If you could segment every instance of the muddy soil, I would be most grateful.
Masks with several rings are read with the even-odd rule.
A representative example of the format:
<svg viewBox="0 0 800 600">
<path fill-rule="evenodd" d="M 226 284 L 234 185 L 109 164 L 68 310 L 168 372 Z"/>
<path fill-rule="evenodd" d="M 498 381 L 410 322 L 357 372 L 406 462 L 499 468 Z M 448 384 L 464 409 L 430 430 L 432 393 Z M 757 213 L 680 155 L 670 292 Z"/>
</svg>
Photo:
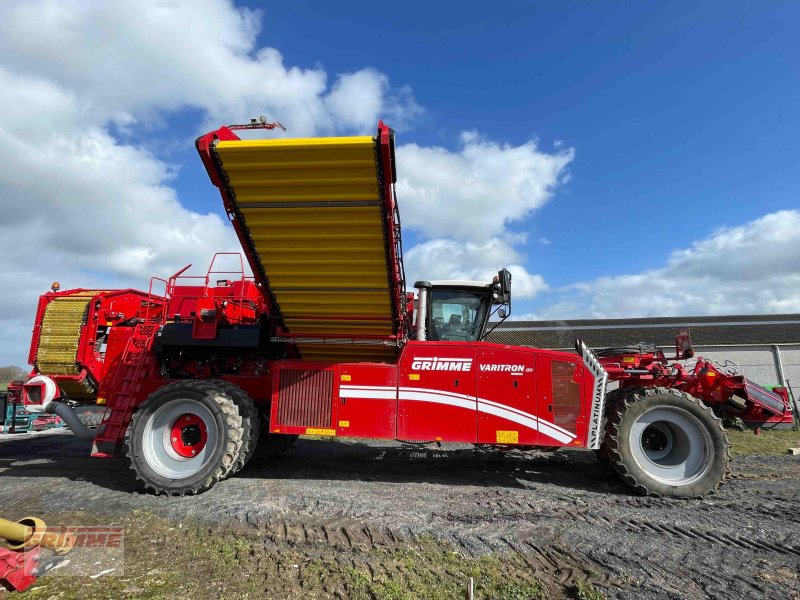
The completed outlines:
<svg viewBox="0 0 800 600">
<path fill-rule="evenodd" d="M 227 531 L 253 532 L 277 548 L 287 545 L 302 552 L 330 552 L 332 557 L 353 555 L 383 557 L 434 542 L 470 560 L 502 556 L 517 573 L 521 564 L 533 572 L 551 597 L 570 596 L 584 580 L 610 598 L 800 598 L 800 459 L 789 456 L 747 456 L 734 459 L 732 477 L 718 494 L 699 501 L 638 497 L 598 463 L 592 452 L 567 450 L 550 454 L 494 453 L 463 446 L 420 447 L 391 443 L 301 439 L 285 456 L 247 466 L 241 473 L 197 497 L 165 498 L 142 493 L 125 459 L 90 459 L 87 445 L 64 430 L 36 434 L 0 435 L 0 501 L 4 516 L 89 514 L 100 523 L 117 520 L 137 509 L 169 522 L 198 524 Z M 339 583 L 318 593 L 348 597 Z"/>
</svg>

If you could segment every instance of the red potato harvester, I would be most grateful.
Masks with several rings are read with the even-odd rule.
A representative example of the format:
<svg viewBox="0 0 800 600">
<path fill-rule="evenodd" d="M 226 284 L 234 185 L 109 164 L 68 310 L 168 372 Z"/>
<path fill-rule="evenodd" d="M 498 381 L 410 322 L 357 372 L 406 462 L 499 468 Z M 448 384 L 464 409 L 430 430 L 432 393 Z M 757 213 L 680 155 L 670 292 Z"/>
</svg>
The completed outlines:
<svg viewBox="0 0 800 600">
<path fill-rule="evenodd" d="M 720 418 L 730 413 L 757 427 L 792 423 L 786 389 L 768 390 L 707 360 L 697 359 L 691 369 L 681 363 L 692 356 L 687 331 L 679 335 L 675 358 L 668 360 L 660 350 L 645 346 L 594 351 L 578 339 L 573 353 L 484 342 L 496 318 L 505 319 L 511 310 L 511 274 L 502 268 L 492 282 L 417 281 L 415 294 L 407 293 L 396 190 L 395 133 L 381 121 L 374 136 L 241 140 L 237 131 L 283 127 L 263 120 L 223 127 L 198 138 L 196 147 L 242 246 L 244 256 L 217 255 L 205 276 L 189 277 L 184 269 L 166 280 L 152 279 L 149 291 L 54 290 L 40 298 L 30 351 L 31 379 L 17 390 L 29 410 L 59 414 L 76 434 L 92 442 L 92 456 L 107 457 L 126 452 L 139 479 L 152 492 L 178 495 L 201 492 L 240 470 L 254 455 L 263 458 L 287 449 L 300 434 L 463 443 L 526 448 L 583 448 L 593 450 L 639 493 L 695 498 L 715 491 L 729 473 L 729 443 Z M 105 406 L 102 424 L 95 430 L 83 426 L 73 407 L 88 404 Z M 618 382 L 618 388 L 607 392 L 608 382 Z"/>
</svg>

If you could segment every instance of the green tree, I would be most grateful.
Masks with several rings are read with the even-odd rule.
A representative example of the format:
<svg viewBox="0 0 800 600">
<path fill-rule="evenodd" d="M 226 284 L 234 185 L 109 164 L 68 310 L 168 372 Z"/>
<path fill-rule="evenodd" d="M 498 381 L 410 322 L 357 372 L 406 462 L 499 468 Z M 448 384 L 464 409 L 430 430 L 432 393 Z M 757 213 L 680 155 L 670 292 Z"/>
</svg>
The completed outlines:
<svg viewBox="0 0 800 600">
<path fill-rule="evenodd" d="M 22 380 L 27 379 L 28 371 L 20 367 L 11 365 L 0 367 L 0 390 L 5 390 L 9 382 L 15 380 Z"/>
</svg>

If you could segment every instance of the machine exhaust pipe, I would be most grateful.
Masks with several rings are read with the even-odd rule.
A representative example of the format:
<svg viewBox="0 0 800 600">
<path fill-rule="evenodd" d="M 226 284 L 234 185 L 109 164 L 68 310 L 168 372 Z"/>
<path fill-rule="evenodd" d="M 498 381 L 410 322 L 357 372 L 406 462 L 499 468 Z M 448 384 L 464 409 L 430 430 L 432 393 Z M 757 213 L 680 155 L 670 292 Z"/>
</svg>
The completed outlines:
<svg viewBox="0 0 800 600">
<path fill-rule="evenodd" d="M 427 338 L 426 324 L 427 320 L 427 311 L 428 297 L 432 286 L 430 282 L 426 281 L 417 281 L 414 285 L 418 290 L 416 325 L 416 340 L 424 342 Z"/>
<path fill-rule="evenodd" d="M 58 400 L 58 386 L 52 378 L 41 374 L 33 377 L 24 384 L 22 394 L 23 404 L 30 413 L 40 413 L 55 414 L 62 419 L 75 436 L 91 442 L 95 439 L 96 432 L 84 425 L 76 413 L 65 403 Z"/>
<path fill-rule="evenodd" d="M 48 404 L 45 408 L 45 412 L 56 415 L 62 419 L 72 432 L 75 435 L 81 439 L 89 441 L 93 441 L 96 436 L 96 431 L 89 428 L 84 424 L 70 406 L 62 402 L 54 401 Z"/>
</svg>

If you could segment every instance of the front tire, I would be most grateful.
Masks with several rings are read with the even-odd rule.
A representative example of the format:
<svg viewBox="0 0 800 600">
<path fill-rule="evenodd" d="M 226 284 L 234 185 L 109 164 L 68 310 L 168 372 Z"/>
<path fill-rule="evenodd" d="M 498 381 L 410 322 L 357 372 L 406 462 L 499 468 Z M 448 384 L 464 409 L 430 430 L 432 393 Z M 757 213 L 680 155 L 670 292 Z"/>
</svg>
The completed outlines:
<svg viewBox="0 0 800 600">
<path fill-rule="evenodd" d="M 730 444 L 720 419 L 698 399 L 672 388 L 641 388 L 628 391 L 609 413 L 603 445 L 603 453 L 620 478 L 643 495 L 695 498 L 716 492 L 729 473 L 730 457 Z"/>
<path fill-rule="evenodd" d="M 189 380 L 168 384 L 151 394 L 134 414 L 128 432 L 128 455 L 132 468 L 145 487 L 157 494 L 177 495 L 194 494 L 207 490 L 227 475 L 235 464 L 241 449 L 243 433 L 242 420 L 235 402 L 216 385 L 206 381 Z"/>
</svg>

